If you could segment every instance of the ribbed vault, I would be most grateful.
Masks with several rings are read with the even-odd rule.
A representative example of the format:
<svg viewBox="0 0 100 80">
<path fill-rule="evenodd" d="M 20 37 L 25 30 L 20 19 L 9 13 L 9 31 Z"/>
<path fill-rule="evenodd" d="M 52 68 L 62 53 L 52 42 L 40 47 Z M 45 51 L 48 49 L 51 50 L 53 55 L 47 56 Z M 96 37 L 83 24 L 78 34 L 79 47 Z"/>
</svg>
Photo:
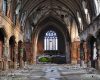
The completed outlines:
<svg viewBox="0 0 100 80">
<path fill-rule="evenodd" d="M 75 1 L 71 0 L 29 0 L 31 1 L 27 0 L 26 0 L 22 6 L 22 10 L 24 10 L 21 12 L 25 12 L 26 10 L 27 14 L 27 18 L 29 18 L 31 23 L 32 24 L 36 25 L 40 19 L 44 17 L 48 14 L 55 14 L 55 16 L 60 18 L 62 20 L 64 18 L 71 16 L 71 18 L 75 20 L 77 24 L 78 28 L 79 32 L 80 31 L 79 22 L 77 16 L 77 12 L 79 12 L 81 19 L 82 17 L 83 26 L 86 27 L 87 25 L 86 18 L 84 17 L 85 15 L 82 5 L 82 1 L 84 0 L 73 0 Z"/>
</svg>

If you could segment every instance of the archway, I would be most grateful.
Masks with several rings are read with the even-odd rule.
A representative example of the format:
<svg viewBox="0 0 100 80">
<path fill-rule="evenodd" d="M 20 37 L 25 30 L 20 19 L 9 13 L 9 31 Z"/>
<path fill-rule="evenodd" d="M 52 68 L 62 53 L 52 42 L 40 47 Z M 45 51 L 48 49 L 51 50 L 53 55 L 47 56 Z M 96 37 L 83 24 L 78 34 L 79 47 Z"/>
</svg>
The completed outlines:
<svg viewBox="0 0 100 80">
<path fill-rule="evenodd" d="M 4 52 L 3 54 L 4 50 L 3 52 L 4 48 L 5 40 L 7 36 L 4 29 L 2 28 L 0 28 L 0 69 L 4 69 L 5 64 L 4 63 L 2 60 L 4 57 Z"/>
<path fill-rule="evenodd" d="M 65 47 L 66 49 L 65 45 L 65 41 L 64 36 L 57 28 L 52 26 L 51 24 L 50 26 L 47 26 L 50 28 L 46 28 L 42 30 L 41 31 L 39 35 L 37 47 L 38 47 L 37 53 L 40 55 L 42 54 L 45 55 L 50 55 L 52 58 L 52 63 L 66 63 L 66 51 Z"/>
<path fill-rule="evenodd" d="M 16 66 L 14 64 L 16 60 L 15 61 L 16 57 L 15 59 L 16 56 L 15 51 L 15 45 L 16 41 L 15 40 L 15 36 L 11 36 L 9 40 L 9 44 L 10 54 L 10 58 L 12 63 L 11 64 L 11 68 L 14 68 Z"/>
<path fill-rule="evenodd" d="M 87 40 L 88 48 L 89 49 L 88 52 L 89 53 L 88 56 L 91 63 L 91 67 L 96 68 L 97 64 L 96 66 L 97 58 L 97 48 L 96 43 L 97 45 L 96 40 L 96 38 L 94 36 L 90 35 Z"/>
<path fill-rule="evenodd" d="M 3 56 L 3 48 L 5 35 L 3 29 L 1 27 L 0 32 L 0 60 Z"/>
<path fill-rule="evenodd" d="M 34 50 L 33 48 L 34 52 L 34 56 L 37 56 L 41 54 L 46 54 L 46 53 L 51 55 L 49 56 L 52 56 L 51 53 L 59 54 L 61 54 L 57 56 L 64 57 L 64 61 L 60 62 L 63 63 L 70 63 L 71 62 L 70 57 L 70 40 L 71 42 L 68 31 L 65 24 L 64 24 L 55 18 L 51 16 L 50 16 L 48 17 L 42 21 L 40 22 L 42 23 L 38 24 L 36 31 L 37 32 L 34 32 L 33 38 L 34 42 L 33 43 L 34 47 L 33 45 Z M 51 31 L 52 33 L 52 31 L 57 34 L 58 41 L 58 45 L 57 48 L 58 46 L 58 50 L 45 50 L 44 47 L 44 38 L 46 33 L 48 32 Z"/>
</svg>

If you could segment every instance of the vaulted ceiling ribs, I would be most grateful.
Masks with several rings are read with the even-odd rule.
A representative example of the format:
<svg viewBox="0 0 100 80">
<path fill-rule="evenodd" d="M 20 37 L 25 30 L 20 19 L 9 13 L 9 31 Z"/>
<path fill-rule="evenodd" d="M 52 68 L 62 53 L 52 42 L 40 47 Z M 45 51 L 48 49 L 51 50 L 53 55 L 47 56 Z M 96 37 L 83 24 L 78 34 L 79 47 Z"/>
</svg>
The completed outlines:
<svg viewBox="0 0 100 80">
<path fill-rule="evenodd" d="M 73 16 L 73 15 L 72 11 L 65 7 L 64 5 L 57 1 L 51 0 L 53 1 L 47 0 L 43 0 L 45 1 L 40 4 L 36 6 L 38 7 L 30 9 L 32 11 L 28 11 L 29 15 L 29 16 L 39 14 L 39 11 L 41 16 L 41 13 L 44 14 L 46 14 L 46 11 L 50 13 L 54 13 L 60 16 L 61 15 L 67 15 L 65 16 L 69 15 Z M 44 12 L 45 13 L 43 13 L 43 12 Z"/>
<path fill-rule="evenodd" d="M 61 18 L 61 20 L 63 15 L 65 17 L 70 16 L 76 21 L 76 22 L 78 26 L 78 22 L 77 13 L 78 11 L 82 19 L 84 26 L 88 25 L 87 24 L 85 16 L 84 18 L 85 15 L 83 10 L 81 1 L 79 0 L 30 0 L 26 2 L 27 3 L 23 5 L 22 9 L 23 11 L 27 11 L 28 16 L 26 17 L 30 18 L 31 23 L 37 24 L 37 22 L 45 16 L 49 14 L 52 14 L 56 16 L 57 17 Z M 79 30 L 79 27 L 78 28 Z"/>
</svg>

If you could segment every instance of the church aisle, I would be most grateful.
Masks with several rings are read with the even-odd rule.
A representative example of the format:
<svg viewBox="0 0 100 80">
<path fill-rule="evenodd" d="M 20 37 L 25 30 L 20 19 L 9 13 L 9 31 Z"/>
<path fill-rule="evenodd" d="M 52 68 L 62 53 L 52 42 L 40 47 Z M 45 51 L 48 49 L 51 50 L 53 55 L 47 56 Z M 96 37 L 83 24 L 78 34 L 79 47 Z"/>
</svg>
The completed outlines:
<svg viewBox="0 0 100 80">
<path fill-rule="evenodd" d="M 0 74 L 0 80 L 100 80 L 100 76 L 96 71 L 95 69 L 91 68 L 87 69 L 89 68 L 85 68 L 78 66 L 80 65 L 66 65 L 50 64 L 33 64 L 35 65 L 30 65 L 25 67 L 22 69 L 13 70 L 5 71 L 1 71 Z"/>
</svg>

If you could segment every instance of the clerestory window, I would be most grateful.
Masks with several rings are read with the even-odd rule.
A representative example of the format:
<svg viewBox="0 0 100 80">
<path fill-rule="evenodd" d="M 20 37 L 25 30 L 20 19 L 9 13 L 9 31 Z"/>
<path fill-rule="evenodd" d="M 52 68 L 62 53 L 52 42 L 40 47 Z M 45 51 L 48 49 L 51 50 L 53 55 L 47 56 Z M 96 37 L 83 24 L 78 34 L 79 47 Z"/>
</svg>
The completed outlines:
<svg viewBox="0 0 100 80">
<path fill-rule="evenodd" d="M 3 5 L 2 6 L 3 10 L 3 14 L 6 15 L 7 13 L 7 0 L 3 0 Z"/>
<path fill-rule="evenodd" d="M 99 15 L 100 13 L 100 0 L 94 0 L 94 1 L 96 8 L 96 14 Z"/>
</svg>

